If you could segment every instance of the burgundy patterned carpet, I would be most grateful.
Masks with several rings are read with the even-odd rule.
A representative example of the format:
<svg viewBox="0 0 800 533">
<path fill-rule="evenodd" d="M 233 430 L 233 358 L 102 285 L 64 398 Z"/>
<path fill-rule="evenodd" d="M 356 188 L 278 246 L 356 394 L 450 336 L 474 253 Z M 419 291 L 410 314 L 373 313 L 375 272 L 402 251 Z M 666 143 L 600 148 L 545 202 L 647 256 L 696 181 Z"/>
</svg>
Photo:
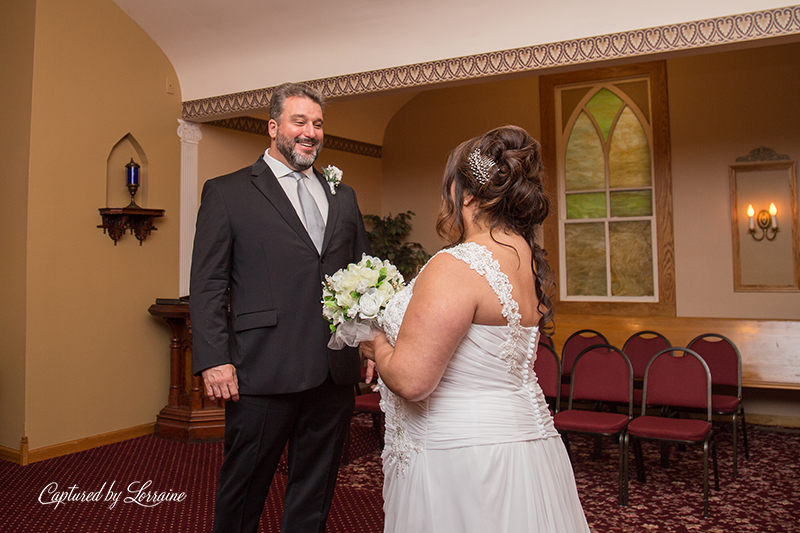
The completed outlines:
<svg viewBox="0 0 800 533">
<path fill-rule="evenodd" d="M 222 444 L 180 444 L 147 436 L 23 467 L 0 460 L 0 532 L 40 533 L 189 533 L 210 531 L 217 473 L 222 460 Z M 800 532 L 800 434 L 770 431 L 750 426 L 751 460 L 741 462 L 739 479 L 732 480 L 730 427 L 722 424 L 718 435 L 721 491 L 712 493 L 709 519 L 702 519 L 701 456 L 699 450 L 672 451 L 671 469 L 661 471 L 657 446 L 644 446 L 648 483 L 630 482 L 630 508 L 617 506 L 617 456 L 613 442 L 605 441 L 603 461 L 590 460 L 591 439 L 572 438 L 576 480 L 589 524 L 595 533 L 664 532 L 756 532 L 761 533 Z M 365 416 L 354 421 L 350 464 L 342 466 L 328 527 L 330 533 L 380 532 L 383 526 L 380 461 L 370 419 Z M 283 473 L 277 475 L 264 511 L 260 532 L 279 532 L 282 493 L 286 479 Z"/>
</svg>

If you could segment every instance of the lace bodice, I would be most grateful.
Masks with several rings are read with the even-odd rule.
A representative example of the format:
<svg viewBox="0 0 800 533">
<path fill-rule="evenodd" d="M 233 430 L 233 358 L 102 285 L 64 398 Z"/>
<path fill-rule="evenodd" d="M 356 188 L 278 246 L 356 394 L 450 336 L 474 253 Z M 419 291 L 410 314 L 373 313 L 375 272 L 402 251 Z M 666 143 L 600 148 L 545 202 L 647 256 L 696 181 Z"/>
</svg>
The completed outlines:
<svg viewBox="0 0 800 533">
<path fill-rule="evenodd" d="M 488 249 L 476 243 L 466 242 L 438 253 L 447 253 L 464 262 L 487 280 L 499 299 L 507 326 L 494 326 L 473 324 L 457 348 L 436 390 L 425 401 L 408 402 L 396 396 L 380 381 L 381 406 L 386 414 L 386 445 L 383 460 L 397 462 L 399 475 L 403 475 L 411 456 L 423 449 L 445 449 L 453 447 L 522 441 L 557 436 L 542 393 L 532 369 L 539 328 L 521 326 L 519 307 L 512 295 L 512 285 Z M 413 281 L 390 301 L 380 321 L 390 343 L 394 345 L 414 289 Z"/>
</svg>

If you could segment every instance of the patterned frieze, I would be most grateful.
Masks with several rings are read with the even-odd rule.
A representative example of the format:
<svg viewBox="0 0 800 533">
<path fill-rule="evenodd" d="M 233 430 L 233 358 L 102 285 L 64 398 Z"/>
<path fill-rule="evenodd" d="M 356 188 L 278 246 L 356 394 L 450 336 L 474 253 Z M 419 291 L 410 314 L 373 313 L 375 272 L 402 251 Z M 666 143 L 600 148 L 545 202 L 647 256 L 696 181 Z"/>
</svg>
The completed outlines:
<svg viewBox="0 0 800 533">
<path fill-rule="evenodd" d="M 377 70 L 309 81 L 329 98 L 356 95 L 405 88 L 410 88 L 469 79 L 533 71 L 550 68 L 641 56 L 800 34 L 800 5 L 762 11 L 565 41 Z M 183 102 L 183 118 L 187 120 L 201 120 L 211 117 L 257 109 L 267 109 L 272 87 L 256 90 Z"/>
</svg>

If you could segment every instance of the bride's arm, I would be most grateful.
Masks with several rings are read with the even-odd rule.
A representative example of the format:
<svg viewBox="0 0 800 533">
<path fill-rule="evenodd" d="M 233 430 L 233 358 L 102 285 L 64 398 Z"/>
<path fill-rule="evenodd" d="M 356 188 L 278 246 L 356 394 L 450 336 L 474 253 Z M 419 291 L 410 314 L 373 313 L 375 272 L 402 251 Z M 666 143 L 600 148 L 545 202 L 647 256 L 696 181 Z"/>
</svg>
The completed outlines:
<svg viewBox="0 0 800 533">
<path fill-rule="evenodd" d="M 364 351 L 367 357 L 375 360 L 377 370 L 383 381 L 395 394 L 411 401 L 418 401 L 427 397 L 437 386 L 452 355 L 472 323 L 479 300 L 472 284 L 481 277 L 470 270 L 469 266 L 447 254 L 439 254 L 426 267 L 415 282 L 413 295 L 406 310 L 394 349 L 382 334 Z"/>
</svg>

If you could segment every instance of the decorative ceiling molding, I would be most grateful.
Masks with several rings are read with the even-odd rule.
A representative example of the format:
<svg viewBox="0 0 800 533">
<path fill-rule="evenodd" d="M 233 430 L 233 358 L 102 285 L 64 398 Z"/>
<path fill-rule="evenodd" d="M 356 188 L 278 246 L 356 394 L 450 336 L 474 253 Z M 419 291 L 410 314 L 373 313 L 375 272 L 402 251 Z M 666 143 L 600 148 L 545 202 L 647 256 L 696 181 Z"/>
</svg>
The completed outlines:
<svg viewBox="0 0 800 533">
<path fill-rule="evenodd" d="M 323 146 L 329 149 L 351 153 L 380 159 L 382 156 L 382 147 L 378 145 L 368 143 L 327 134 L 323 138 Z M 263 136 L 269 136 L 268 129 L 268 121 L 261 119 L 250 117 L 237 117 L 233 118 L 211 121 L 204 124 Z"/>
<path fill-rule="evenodd" d="M 589 63 L 750 41 L 781 36 L 800 35 L 800 5 L 769 10 L 579 39 L 390 68 L 315 80 L 307 82 L 329 98 L 355 95 L 514 73 L 530 72 L 541 69 Z M 267 109 L 273 87 L 183 102 L 183 118 L 200 122 L 210 117 Z"/>
</svg>

